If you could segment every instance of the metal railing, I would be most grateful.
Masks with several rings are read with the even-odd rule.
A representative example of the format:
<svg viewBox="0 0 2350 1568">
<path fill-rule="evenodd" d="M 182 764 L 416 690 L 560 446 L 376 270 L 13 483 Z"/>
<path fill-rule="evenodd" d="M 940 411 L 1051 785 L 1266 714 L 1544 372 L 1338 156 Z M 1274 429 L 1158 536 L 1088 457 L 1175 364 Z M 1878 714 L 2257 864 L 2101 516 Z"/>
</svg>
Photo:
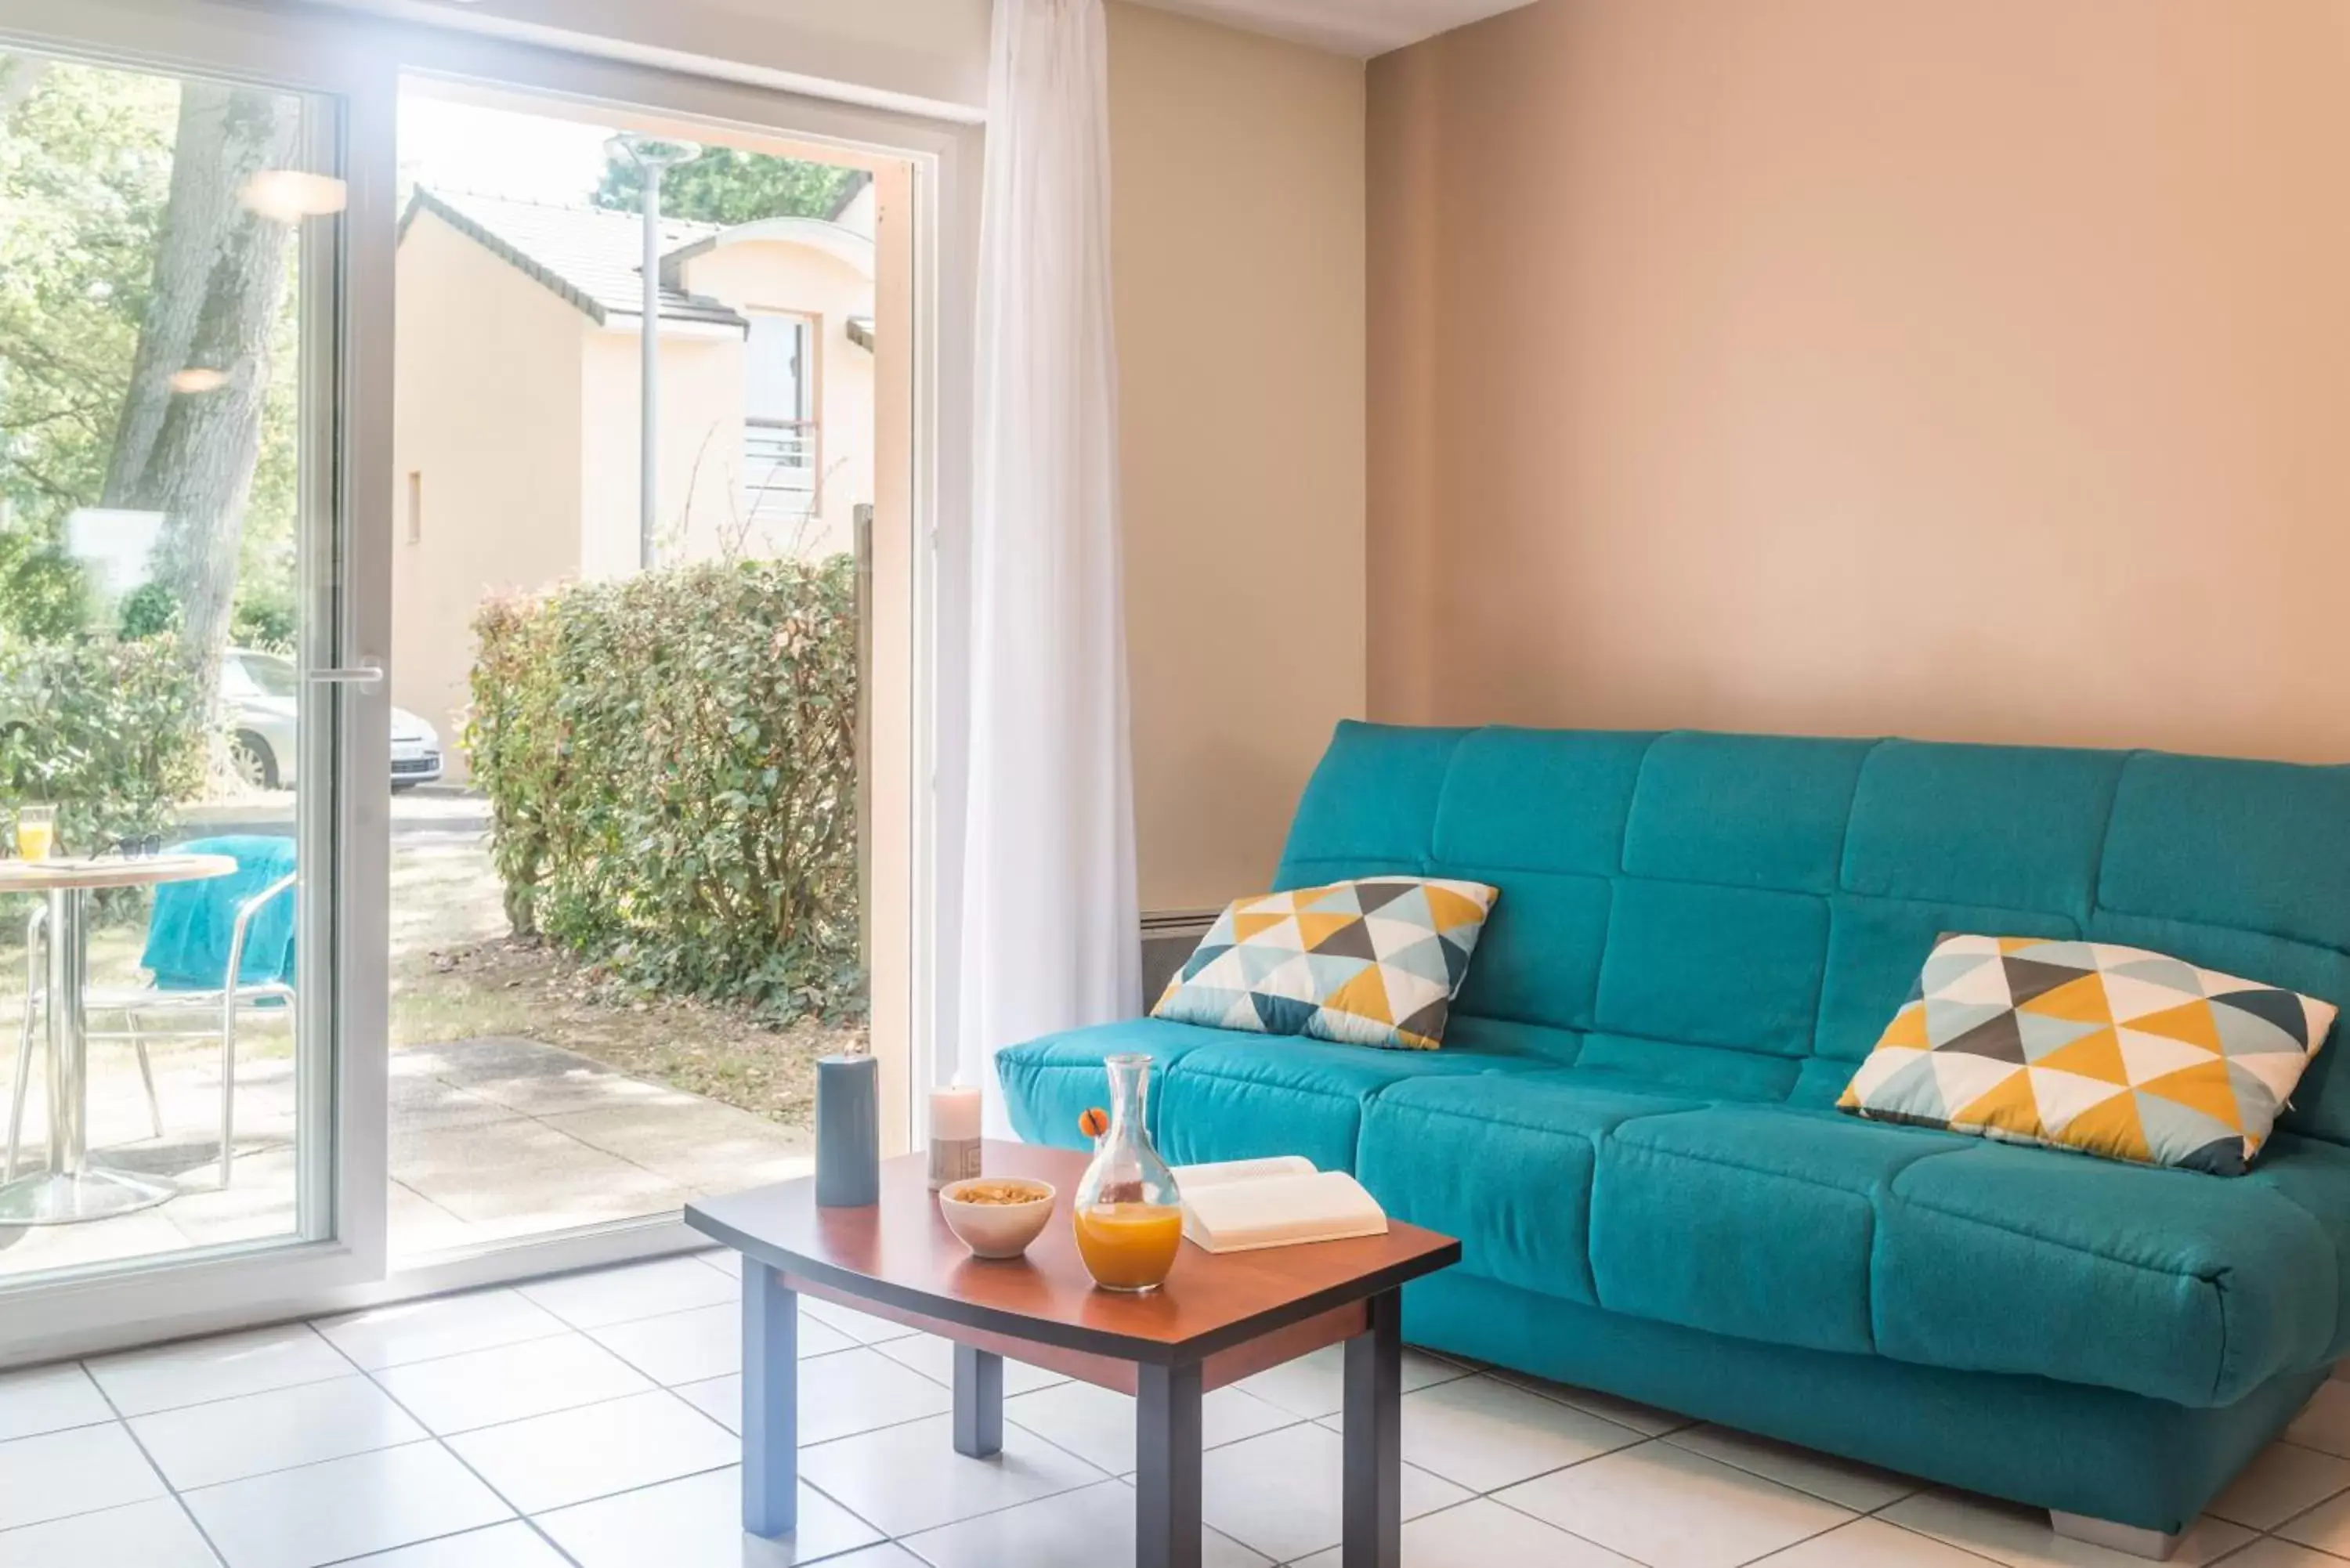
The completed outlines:
<svg viewBox="0 0 2350 1568">
<path fill-rule="evenodd" d="M 803 517 L 814 510 L 816 482 L 817 434 L 813 421 L 746 421 L 743 433 L 744 510 L 752 521 Z"/>
</svg>

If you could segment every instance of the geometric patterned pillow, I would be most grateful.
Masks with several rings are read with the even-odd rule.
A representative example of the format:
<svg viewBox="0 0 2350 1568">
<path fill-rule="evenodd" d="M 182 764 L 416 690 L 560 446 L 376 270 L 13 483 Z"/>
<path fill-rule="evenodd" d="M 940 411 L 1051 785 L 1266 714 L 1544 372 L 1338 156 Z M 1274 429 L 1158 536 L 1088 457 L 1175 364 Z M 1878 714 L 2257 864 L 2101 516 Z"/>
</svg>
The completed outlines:
<svg viewBox="0 0 2350 1568">
<path fill-rule="evenodd" d="M 2115 1159 L 2240 1176 L 2251 1166 L 2308 1064 L 2324 1044 L 2337 1012 L 2331 1003 L 2133 948 L 2088 941 L 1948 934 L 1937 940 L 1911 995 L 1845 1090 L 1838 1106 L 1864 1117 L 1926 1125 L 1998 1139 L 2067 1148 Z"/>
<path fill-rule="evenodd" d="M 1275 1034 L 1302 1034 L 1338 1043 L 1406 1049 L 1436 1049 L 1497 889 L 1474 882 L 1402 877 L 1380 877 L 1238 899 L 1224 910 L 1152 1009 L 1152 1016 L 1214 1027 Z"/>
</svg>

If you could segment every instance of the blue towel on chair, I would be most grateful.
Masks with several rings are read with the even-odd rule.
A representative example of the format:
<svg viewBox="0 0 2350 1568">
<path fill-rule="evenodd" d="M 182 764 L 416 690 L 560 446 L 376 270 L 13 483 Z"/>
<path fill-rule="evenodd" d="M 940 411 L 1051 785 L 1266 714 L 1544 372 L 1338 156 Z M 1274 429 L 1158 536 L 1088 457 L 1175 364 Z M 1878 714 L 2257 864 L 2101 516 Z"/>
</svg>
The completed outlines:
<svg viewBox="0 0 2350 1568">
<path fill-rule="evenodd" d="M 196 840 L 172 846 L 174 853 L 224 855 L 237 860 L 237 871 L 223 877 L 159 885 L 140 966 L 151 971 L 160 990 L 216 990 L 224 987 L 237 911 L 244 903 L 296 869 L 295 846 L 291 838 L 265 836 L 230 836 Z M 295 961 L 295 895 L 290 889 L 263 906 L 248 927 L 238 981 L 245 985 L 292 981 Z"/>
</svg>

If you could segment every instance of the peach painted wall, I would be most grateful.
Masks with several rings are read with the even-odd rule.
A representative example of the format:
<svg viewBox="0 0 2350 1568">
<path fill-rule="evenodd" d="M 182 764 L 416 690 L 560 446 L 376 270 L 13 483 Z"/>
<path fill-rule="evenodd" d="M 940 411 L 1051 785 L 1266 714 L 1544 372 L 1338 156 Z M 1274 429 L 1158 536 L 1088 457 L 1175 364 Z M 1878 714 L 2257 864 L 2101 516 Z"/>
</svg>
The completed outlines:
<svg viewBox="0 0 2350 1568">
<path fill-rule="evenodd" d="M 1299 794 L 1336 719 L 1361 714 L 1364 699 L 1365 268 L 1363 63 L 1128 4 L 1108 6 L 1115 310 L 1120 371 L 1120 452 L 1140 898 L 1146 911 L 1206 909 L 1266 888 Z"/>
<path fill-rule="evenodd" d="M 2350 757 L 2350 7 L 2323 0 L 1548 0 L 1379 59 L 1370 68 L 1369 701 L 1376 715 L 1411 720 L 1701 726 L 2165 747 L 2336 761 Z"/>
</svg>

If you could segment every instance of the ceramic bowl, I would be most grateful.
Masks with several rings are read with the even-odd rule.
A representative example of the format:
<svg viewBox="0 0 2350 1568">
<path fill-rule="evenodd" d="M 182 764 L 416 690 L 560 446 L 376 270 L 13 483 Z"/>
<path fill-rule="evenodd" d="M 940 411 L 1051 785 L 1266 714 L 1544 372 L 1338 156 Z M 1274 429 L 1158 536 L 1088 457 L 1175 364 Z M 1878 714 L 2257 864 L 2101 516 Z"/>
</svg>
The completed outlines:
<svg viewBox="0 0 2350 1568">
<path fill-rule="evenodd" d="M 1050 1183 L 1022 1178 L 983 1177 L 950 1182 L 938 1194 L 941 1214 L 950 1230 L 975 1256 L 984 1259 L 1018 1258 L 1044 1230 L 1055 1209 L 1055 1190 Z M 1019 1203 L 977 1203 L 963 1201 L 958 1195 L 967 1189 L 983 1186 L 1015 1186 L 1028 1189 L 1035 1196 Z"/>
</svg>

